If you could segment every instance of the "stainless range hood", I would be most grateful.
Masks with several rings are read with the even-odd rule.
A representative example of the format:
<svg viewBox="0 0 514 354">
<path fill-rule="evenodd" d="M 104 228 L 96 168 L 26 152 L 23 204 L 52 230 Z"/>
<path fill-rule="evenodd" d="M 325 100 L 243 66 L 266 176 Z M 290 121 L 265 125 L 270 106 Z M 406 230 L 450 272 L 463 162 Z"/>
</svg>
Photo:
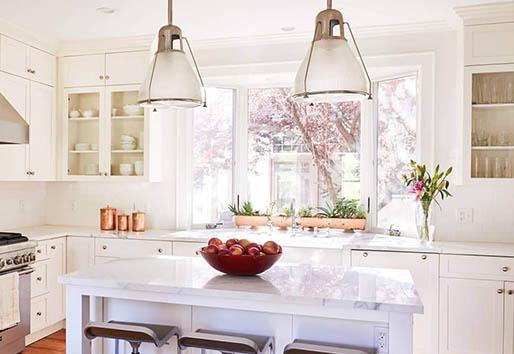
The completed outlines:
<svg viewBox="0 0 514 354">
<path fill-rule="evenodd" d="M 29 126 L 23 118 L 2 94 L 0 92 L 0 144 L 29 144 Z"/>
</svg>

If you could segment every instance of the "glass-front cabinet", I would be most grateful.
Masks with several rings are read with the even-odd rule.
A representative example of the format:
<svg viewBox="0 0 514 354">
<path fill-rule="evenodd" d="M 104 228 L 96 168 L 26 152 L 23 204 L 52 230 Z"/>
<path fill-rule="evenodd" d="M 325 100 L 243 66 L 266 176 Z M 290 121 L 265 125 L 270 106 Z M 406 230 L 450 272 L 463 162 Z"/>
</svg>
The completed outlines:
<svg viewBox="0 0 514 354">
<path fill-rule="evenodd" d="M 466 156 L 464 156 L 464 170 L 465 180 L 474 181 L 499 180 L 512 180 L 514 171 L 514 65 L 492 65 L 490 66 L 479 66 L 466 68 L 465 83 L 466 90 L 465 101 L 465 114 L 464 127 L 465 135 L 464 140 Z"/>
<path fill-rule="evenodd" d="M 160 113 L 141 108 L 137 103 L 137 99 L 139 86 L 128 85 L 123 86 L 83 88 L 65 90 L 64 124 L 65 130 L 63 147 L 65 156 L 62 177 L 67 180 L 106 180 L 104 179 L 135 181 L 159 181 L 160 174 L 156 159 L 160 155 L 159 150 L 160 120 Z"/>
</svg>

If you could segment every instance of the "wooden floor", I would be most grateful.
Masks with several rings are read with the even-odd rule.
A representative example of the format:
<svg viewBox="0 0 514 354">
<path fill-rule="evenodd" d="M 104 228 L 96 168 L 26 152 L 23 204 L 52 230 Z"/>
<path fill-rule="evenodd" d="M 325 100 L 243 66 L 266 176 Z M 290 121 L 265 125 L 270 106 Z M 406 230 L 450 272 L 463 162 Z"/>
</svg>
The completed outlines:
<svg viewBox="0 0 514 354">
<path fill-rule="evenodd" d="M 36 342 L 32 344 L 23 351 L 22 354 L 66 354 L 65 343 L 65 330 L 60 331 L 56 332 L 51 335 Z"/>
</svg>

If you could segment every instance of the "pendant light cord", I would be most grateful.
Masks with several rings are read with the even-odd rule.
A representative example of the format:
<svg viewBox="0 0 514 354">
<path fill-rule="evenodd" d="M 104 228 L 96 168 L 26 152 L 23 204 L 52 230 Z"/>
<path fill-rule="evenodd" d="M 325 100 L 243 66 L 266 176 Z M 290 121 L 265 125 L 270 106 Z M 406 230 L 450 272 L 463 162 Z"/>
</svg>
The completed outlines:
<svg viewBox="0 0 514 354">
<path fill-rule="evenodd" d="M 332 9 L 332 0 L 327 0 L 327 9 Z"/>
<path fill-rule="evenodd" d="M 168 0 L 168 24 L 171 25 L 172 25 L 173 19 L 173 0 Z"/>
</svg>

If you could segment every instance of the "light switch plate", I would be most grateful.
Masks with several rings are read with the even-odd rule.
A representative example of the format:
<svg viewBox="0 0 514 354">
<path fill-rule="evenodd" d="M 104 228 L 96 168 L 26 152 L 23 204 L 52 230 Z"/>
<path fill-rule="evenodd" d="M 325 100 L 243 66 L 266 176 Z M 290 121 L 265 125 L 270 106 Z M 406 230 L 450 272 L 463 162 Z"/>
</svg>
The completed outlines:
<svg viewBox="0 0 514 354">
<path fill-rule="evenodd" d="M 471 208 L 459 208 L 461 209 L 457 209 L 457 214 L 456 216 L 458 225 L 459 224 L 472 224 L 473 222 L 473 209 Z"/>
</svg>

